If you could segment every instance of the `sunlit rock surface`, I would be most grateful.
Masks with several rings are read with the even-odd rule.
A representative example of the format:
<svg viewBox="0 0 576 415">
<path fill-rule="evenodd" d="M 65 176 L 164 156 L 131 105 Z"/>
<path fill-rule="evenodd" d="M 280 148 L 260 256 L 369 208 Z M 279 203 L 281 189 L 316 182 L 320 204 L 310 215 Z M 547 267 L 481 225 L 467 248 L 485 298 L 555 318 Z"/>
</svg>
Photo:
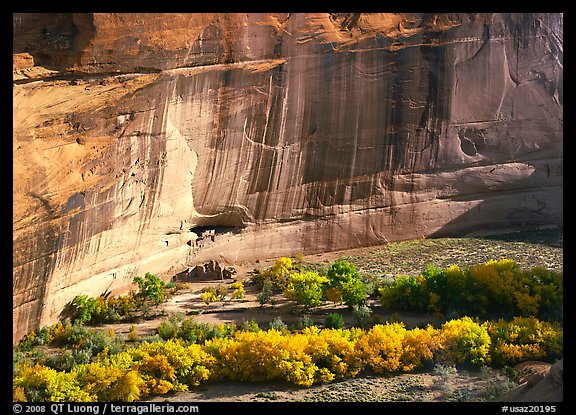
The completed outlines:
<svg viewBox="0 0 576 415">
<path fill-rule="evenodd" d="M 66 303 L 79 294 L 119 293 L 131 287 L 132 276 L 152 272 L 165 277 L 212 259 L 228 265 L 250 259 L 342 249 L 411 238 L 518 229 L 523 227 L 562 224 L 563 117 L 563 16 L 559 14 L 72 14 L 17 14 L 13 15 L 14 86 L 13 91 L 13 187 L 14 339 L 33 328 L 54 322 Z M 196 244 L 203 229 L 217 229 L 214 241 Z"/>
</svg>

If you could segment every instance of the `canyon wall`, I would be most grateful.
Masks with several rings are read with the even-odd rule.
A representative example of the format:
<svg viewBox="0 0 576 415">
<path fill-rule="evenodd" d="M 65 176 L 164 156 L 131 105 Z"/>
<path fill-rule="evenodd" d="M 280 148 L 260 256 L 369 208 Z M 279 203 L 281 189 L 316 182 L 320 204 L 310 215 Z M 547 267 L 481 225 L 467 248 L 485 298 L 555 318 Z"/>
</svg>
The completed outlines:
<svg viewBox="0 0 576 415">
<path fill-rule="evenodd" d="M 342 249 L 413 238 L 480 233 L 562 224 L 563 114 L 563 14 L 194 14 L 127 14 L 17 13 L 13 15 L 13 277 L 14 341 L 31 329 L 56 321 L 66 303 L 79 294 L 119 293 L 132 287 L 132 277 L 149 271 L 165 277 L 212 258 L 229 264 L 261 258 Z M 218 229 L 214 241 L 198 248 L 197 238 L 205 227 Z"/>
</svg>

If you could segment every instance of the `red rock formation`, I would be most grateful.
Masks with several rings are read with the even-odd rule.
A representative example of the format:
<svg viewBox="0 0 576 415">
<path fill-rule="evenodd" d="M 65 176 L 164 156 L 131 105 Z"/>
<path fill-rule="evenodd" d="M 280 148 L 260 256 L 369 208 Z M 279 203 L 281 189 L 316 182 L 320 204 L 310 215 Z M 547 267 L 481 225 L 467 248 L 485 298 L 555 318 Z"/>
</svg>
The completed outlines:
<svg viewBox="0 0 576 415">
<path fill-rule="evenodd" d="M 506 393 L 497 400 L 501 402 L 563 402 L 563 358 L 554 364 L 549 364 L 534 362 L 525 362 L 525 367 L 530 368 L 533 364 L 535 371 L 529 375 L 516 387 Z"/>
<path fill-rule="evenodd" d="M 127 289 L 134 275 L 150 271 L 164 276 L 213 258 L 227 264 L 244 259 L 324 251 L 429 236 L 562 224 L 563 51 L 562 14 L 139 14 L 54 14 L 14 14 L 14 141 L 14 339 L 34 327 L 54 322 L 63 306 L 77 294 Z M 194 253 L 192 243 L 194 226 L 233 226 L 243 231 L 216 236 L 215 242 Z"/>
</svg>

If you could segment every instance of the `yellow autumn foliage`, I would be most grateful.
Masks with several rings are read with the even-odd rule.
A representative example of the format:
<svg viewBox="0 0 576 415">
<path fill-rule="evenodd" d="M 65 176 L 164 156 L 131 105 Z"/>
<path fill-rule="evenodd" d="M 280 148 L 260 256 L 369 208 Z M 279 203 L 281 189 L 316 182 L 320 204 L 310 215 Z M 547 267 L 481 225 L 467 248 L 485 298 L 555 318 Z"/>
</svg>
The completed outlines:
<svg viewBox="0 0 576 415">
<path fill-rule="evenodd" d="M 39 364 L 33 366 L 19 365 L 13 378 L 13 398 L 18 401 L 137 401 L 149 395 L 158 395 L 185 390 L 211 380 L 255 381 L 282 381 L 305 387 L 345 377 L 355 376 L 367 368 L 382 374 L 412 371 L 426 363 L 487 365 L 510 365 L 525 359 L 556 359 L 562 356 L 563 333 L 560 324 L 544 322 L 532 317 L 517 317 L 509 321 L 504 320 L 480 322 L 468 316 L 448 321 L 438 328 L 430 327 L 408 329 L 400 322 L 375 325 L 367 331 L 359 328 L 339 329 L 307 327 L 298 332 L 285 332 L 273 329 L 266 331 L 234 331 L 224 337 L 214 337 L 201 344 L 185 342 L 179 338 L 166 341 L 145 342 L 121 352 L 112 354 L 106 349 L 91 362 L 75 366 L 70 372 L 58 371 Z"/>
</svg>

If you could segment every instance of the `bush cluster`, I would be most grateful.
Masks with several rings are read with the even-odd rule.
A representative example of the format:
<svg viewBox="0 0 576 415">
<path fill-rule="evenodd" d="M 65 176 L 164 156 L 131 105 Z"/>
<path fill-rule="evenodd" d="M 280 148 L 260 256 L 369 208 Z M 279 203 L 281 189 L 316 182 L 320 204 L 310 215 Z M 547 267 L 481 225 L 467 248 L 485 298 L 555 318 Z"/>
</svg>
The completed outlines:
<svg viewBox="0 0 576 415">
<path fill-rule="evenodd" d="M 213 364 L 214 358 L 205 352 L 199 345 L 193 344 L 186 345 L 177 340 L 164 342 L 144 343 L 137 347 L 111 355 L 106 352 L 101 353 L 95 361 L 77 365 L 69 371 L 59 371 L 39 364 L 21 369 L 14 377 L 14 395 L 22 400 L 33 401 L 82 401 L 86 402 L 101 401 L 134 401 L 151 394 L 163 394 L 173 391 L 187 390 L 189 386 L 196 386 L 209 378 L 208 366 Z"/>
<path fill-rule="evenodd" d="M 201 289 L 200 299 L 207 304 L 214 302 L 220 301 L 224 301 L 226 297 L 227 293 L 227 287 L 221 283 L 216 286 L 206 286 Z"/>
<path fill-rule="evenodd" d="M 275 262 L 271 267 L 262 271 L 258 270 L 252 276 L 252 282 L 256 284 L 261 291 L 265 284 L 267 284 L 273 289 L 280 292 L 284 290 L 288 282 L 288 278 L 290 271 L 292 268 L 292 259 L 285 257 L 283 257 L 275 261 Z"/>
<path fill-rule="evenodd" d="M 68 321 L 64 322 L 58 322 L 50 326 L 44 327 L 37 331 L 32 331 L 22 338 L 18 344 L 14 347 L 14 351 L 23 353 L 28 352 L 37 347 L 46 345 L 65 349 L 61 355 L 52 356 L 46 360 L 49 366 L 59 369 L 67 369 L 71 367 L 76 363 L 89 360 L 105 349 L 114 352 L 121 351 L 124 347 L 124 342 L 111 330 L 105 333 L 100 331 L 89 330 L 88 328 L 80 324 L 72 324 Z"/>
<path fill-rule="evenodd" d="M 211 380 L 270 381 L 278 380 L 301 386 L 307 386 L 357 374 L 364 370 L 387 374 L 410 371 L 423 366 L 452 367 L 459 365 L 503 367 L 534 359 L 553 362 L 563 356 L 563 330 L 561 324 L 561 309 L 563 298 L 562 274 L 539 267 L 523 271 L 511 260 L 490 261 L 463 270 L 453 264 L 443 270 L 430 266 L 418 277 L 399 277 L 393 282 L 379 288 L 379 301 L 386 307 L 416 311 L 427 311 L 458 314 L 463 317 L 449 319 L 441 325 L 407 329 L 401 321 L 370 326 L 371 310 L 365 303 L 370 290 L 353 265 L 345 261 L 337 261 L 330 266 L 325 274 L 316 270 L 292 269 L 289 258 L 282 258 L 264 274 L 261 304 L 269 300 L 273 290 L 279 290 L 305 308 L 316 307 L 326 300 L 346 303 L 352 310 L 359 327 L 345 329 L 342 314 L 327 314 L 324 329 L 315 326 L 309 317 L 300 319 L 297 331 L 291 331 L 279 318 L 272 321 L 266 331 L 254 320 L 244 322 L 237 328 L 235 324 L 209 325 L 175 314 L 158 327 L 156 337 L 129 347 L 111 331 L 106 333 L 89 330 L 83 323 L 101 321 L 112 315 L 128 315 L 132 309 L 129 300 L 138 305 L 163 301 L 167 286 L 152 276 L 137 280 L 139 292 L 125 299 L 79 296 L 74 300 L 75 323 L 61 322 L 27 334 L 14 349 L 13 401 L 134 401 L 150 396 L 185 390 Z M 63 351 L 45 358 L 37 347 L 45 345 L 61 347 Z M 232 298 L 241 298 L 245 292 L 242 283 L 234 283 Z M 499 319 L 482 321 L 467 315 L 488 316 L 498 315 Z M 218 298 L 223 298 L 224 289 L 212 292 Z M 134 329 L 132 336 L 135 341 L 138 336 Z"/>
<path fill-rule="evenodd" d="M 356 375 L 363 370 L 370 369 L 377 373 L 394 373 L 410 371 L 427 364 L 489 366 L 499 366 L 512 364 L 521 360 L 535 359 L 553 361 L 562 356 L 563 329 L 556 323 L 541 321 L 533 317 L 481 322 L 468 316 L 448 321 L 437 328 L 429 325 L 424 328 L 406 329 L 403 323 L 378 324 L 367 330 L 359 328 L 341 329 L 321 329 L 315 326 L 306 327 L 297 333 L 274 329 L 251 331 L 217 328 L 182 319 L 177 326 L 176 335 L 166 341 L 144 342 L 137 346 L 113 353 L 106 347 L 89 362 L 79 363 L 67 371 L 54 369 L 41 364 L 17 366 L 14 374 L 13 391 L 15 400 L 41 401 L 134 401 L 149 395 L 160 395 L 173 391 L 181 391 L 210 380 L 266 381 L 279 380 L 302 386 L 331 381 L 338 378 Z"/>
<path fill-rule="evenodd" d="M 379 300 L 383 306 L 393 309 L 417 311 L 426 311 L 467 315 L 488 316 L 499 315 L 509 318 L 513 316 L 534 316 L 549 320 L 562 320 L 563 288 L 562 273 L 545 269 L 538 266 L 523 271 L 512 259 L 493 260 L 464 269 L 456 265 L 449 266 L 442 270 L 429 265 L 426 271 L 416 277 L 400 276 L 392 283 L 379 288 Z"/>
<path fill-rule="evenodd" d="M 78 295 L 72 300 L 71 304 L 72 314 L 71 318 L 73 322 L 83 324 L 97 324 L 109 322 L 116 322 L 133 317 L 135 312 L 141 307 L 141 303 L 132 295 L 115 297 L 107 297 L 102 295 L 95 298 L 87 295 Z"/>
<path fill-rule="evenodd" d="M 201 344 L 210 339 L 228 336 L 236 330 L 235 325 L 226 323 L 217 325 L 213 325 L 206 323 L 197 322 L 192 318 L 185 318 L 179 315 L 173 315 L 168 319 L 163 321 L 157 329 L 157 331 L 161 339 L 166 340 L 178 338 L 187 342 Z"/>
<path fill-rule="evenodd" d="M 151 273 L 146 273 L 144 278 L 135 275 L 133 281 L 138 287 L 138 292 L 123 296 L 117 296 L 101 295 L 95 298 L 87 295 L 77 295 L 70 303 L 72 322 L 84 324 L 96 324 L 110 322 L 116 322 L 133 317 L 134 313 L 149 303 L 157 305 L 164 301 L 167 296 L 167 289 L 173 287 L 173 282 L 167 284 Z"/>
<path fill-rule="evenodd" d="M 337 261 L 332 264 L 325 273 L 317 270 L 307 269 L 301 266 L 293 268 L 291 259 L 283 257 L 277 260 L 273 266 L 263 271 L 256 273 L 251 280 L 257 284 L 261 291 L 257 299 L 262 305 L 269 301 L 274 291 L 281 291 L 289 300 L 294 300 L 306 309 L 317 307 L 327 300 L 332 302 L 344 303 L 350 307 L 366 303 L 369 293 L 369 289 L 354 265 L 346 261 Z"/>
<path fill-rule="evenodd" d="M 201 288 L 200 299 L 207 304 L 214 302 L 220 301 L 224 301 L 229 294 L 229 288 L 224 284 L 219 284 L 215 286 L 208 286 Z M 230 300 L 240 299 L 244 298 L 246 292 L 242 281 L 238 280 L 229 285 L 232 290 L 232 293 L 230 293 Z"/>
</svg>

